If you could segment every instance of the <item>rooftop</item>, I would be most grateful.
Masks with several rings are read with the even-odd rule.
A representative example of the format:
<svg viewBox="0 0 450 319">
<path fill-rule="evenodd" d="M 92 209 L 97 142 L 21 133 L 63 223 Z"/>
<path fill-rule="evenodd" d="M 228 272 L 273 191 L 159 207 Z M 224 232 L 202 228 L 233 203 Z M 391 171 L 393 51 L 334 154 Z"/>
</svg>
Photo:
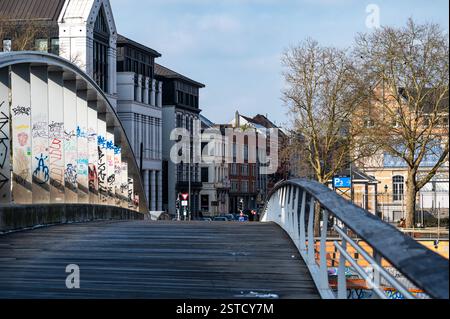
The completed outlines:
<svg viewBox="0 0 450 319">
<path fill-rule="evenodd" d="M 200 88 L 204 88 L 206 86 L 205 85 L 199 82 L 193 80 L 170 69 L 159 64 L 155 63 L 155 74 L 161 77 L 163 77 L 169 79 L 175 79 L 184 81 L 189 83 Z"/>
<path fill-rule="evenodd" d="M 0 19 L 8 21 L 16 21 L 37 20 L 42 21 L 57 22 L 61 12 L 64 6 L 65 0 L 0 0 Z"/>
<path fill-rule="evenodd" d="M 157 51 L 144 45 L 134 41 L 124 36 L 119 34 L 117 40 L 117 45 L 122 44 L 131 46 L 146 52 L 150 54 L 155 57 L 159 57 L 163 56 Z"/>
</svg>

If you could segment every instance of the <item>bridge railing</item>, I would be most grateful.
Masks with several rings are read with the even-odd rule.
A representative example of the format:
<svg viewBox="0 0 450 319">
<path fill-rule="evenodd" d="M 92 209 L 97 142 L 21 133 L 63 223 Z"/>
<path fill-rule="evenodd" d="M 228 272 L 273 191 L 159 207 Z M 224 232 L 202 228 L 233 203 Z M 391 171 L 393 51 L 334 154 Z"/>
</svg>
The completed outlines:
<svg viewBox="0 0 450 319">
<path fill-rule="evenodd" d="M 411 299 L 419 297 L 445 299 L 449 299 L 449 264 L 447 260 L 367 211 L 351 203 L 325 186 L 313 181 L 299 179 L 278 183 L 269 196 L 261 220 L 265 222 L 276 222 L 289 234 L 309 268 L 312 277 L 322 297 L 346 299 L 352 289 L 371 291 L 374 297 L 387 299 L 390 292 L 401 298 Z M 337 266 L 337 283 L 330 274 L 330 269 L 333 265 Z M 349 268 L 353 272 L 349 277 Z"/>
</svg>

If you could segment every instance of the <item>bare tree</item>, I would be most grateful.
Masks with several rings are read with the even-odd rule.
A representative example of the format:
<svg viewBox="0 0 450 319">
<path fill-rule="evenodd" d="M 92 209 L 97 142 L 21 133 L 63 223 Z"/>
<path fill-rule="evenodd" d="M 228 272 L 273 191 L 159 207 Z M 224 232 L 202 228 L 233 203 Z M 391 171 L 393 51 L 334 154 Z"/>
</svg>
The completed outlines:
<svg viewBox="0 0 450 319">
<path fill-rule="evenodd" d="M 11 51 L 22 51 L 37 50 L 35 40 L 41 37 L 43 37 L 49 33 L 49 28 L 45 25 L 37 23 L 34 21 L 19 21 L 11 20 L 4 18 L 0 17 L 0 39 L 12 39 L 12 44 Z"/>
<path fill-rule="evenodd" d="M 314 178 L 319 182 L 325 184 L 331 179 L 354 161 L 368 155 L 372 148 L 370 144 L 365 145 L 363 128 L 356 120 L 358 107 L 368 97 L 366 84 L 361 80 L 360 76 L 346 51 L 328 47 L 322 47 L 316 41 L 309 39 L 285 52 L 283 59 L 286 87 L 283 93 L 283 98 L 290 111 L 294 135 L 301 139 L 292 143 L 295 148 L 295 152 L 303 153 L 300 159 L 306 162 L 308 167 L 305 171 L 312 171 Z M 319 212 L 316 208 L 315 221 L 317 234 L 319 225 Z"/>
<path fill-rule="evenodd" d="M 448 34 L 444 34 L 438 25 L 432 24 L 419 25 L 410 19 L 406 26 L 401 28 L 384 27 L 368 34 L 359 35 L 356 40 L 355 57 L 361 61 L 362 71 L 367 77 L 368 81 L 377 87 L 373 92 L 370 118 L 372 128 L 367 137 L 380 146 L 384 152 L 402 160 L 407 165 L 406 194 L 405 198 L 406 208 L 406 227 L 414 227 L 417 193 L 432 179 L 443 164 L 448 161 L 448 111 L 449 57 Z M 420 170 L 425 160 L 434 159 L 434 166 L 421 176 Z"/>
<path fill-rule="evenodd" d="M 286 68 L 284 74 L 286 82 L 286 88 L 283 93 L 284 102 L 288 105 L 292 119 L 293 129 L 297 136 L 301 137 L 303 149 L 306 155 L 306 160 L 318 182 L 325 184 L 335 175 L 352 162 L 367 154 L 364 140 L 360 138 L 363 130 L 360 126 L 353 124 L 357 108 L 368 97 L 366 85 L 361 80 L 358 73 L 346 51 L 328 47 L 321 47 L 316 41 L 310 39 L 284 53 L 283 63 Z M 299 152 L 299 143 L 293 143 Z"/>
</svg>

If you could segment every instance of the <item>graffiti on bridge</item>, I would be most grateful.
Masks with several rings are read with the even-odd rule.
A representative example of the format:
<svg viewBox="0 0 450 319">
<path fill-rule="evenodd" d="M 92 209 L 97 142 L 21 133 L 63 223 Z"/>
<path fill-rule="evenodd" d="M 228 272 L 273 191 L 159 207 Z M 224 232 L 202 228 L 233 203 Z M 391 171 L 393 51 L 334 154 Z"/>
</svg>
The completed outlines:
<svg viewBox="0 0 450 319">
<path fill-rule="evenodd" d="M 42 155 L 41 153 L 40 157 L 35 157 L 35 158 L 38 162 L 37 168 L 36 169 L 33 173 L 33 177 L 35 177 L 37 181 L 37 183 L 41 185 L 46 184 L 49 180 L 50 179 L 49 170 L 48 166 L 46 165 L 46 161 L 48 158 L 48 156 L 44 157 L 43 153 Z"/>
<path fill-rule="evenodd" d="M 31 107 L 28 107 L 18 106 L 12 109 L 12 112 L 13 110 L 15 116 L 21 115 L 25 115 L 29 116 L 31 113 Z"/>
<path fill-rule="evenodd" d="M 77 184 L 77 171 L 76 167 L 72 164 L 67 164 L 66 170 L 65 173 L 65 181 L 71 185 L 73 185 L 75 188 Z"/>
<path fill-rule="evenodd" d="M 62 187 L 64 184 L 64 174 L 63 151 L 63 141 L 59 138 L 61 138 L 62 132 L 58 135 L 54 130 L 51 134 L 53 139 L 49 147 L 50 167 L 51 185 L 63 191 Z"/>
<path fill-rule="evenodd" d="M 98 174 L 96 166 L 97 165 L 91 164 L 89 166 L 89 188 L 90 192 L 92 192 L 96 193 L 98 190 Z"/>
<path fill-rule="evenodd" d="M 0 114 L 0 169 L 5 171 L 9 170 L 9 167 L 5 167 L 6 163 L 9 153 L 9 124 L 10 120 L 8 115 L 7 115 L 2 111 Z M 0 173 L 0 190 L 7 184 L 9 183 L 10 179 L 1 172 Z M 0 109 L 4 107 L 5 101 L 0 102 Z"/>
<path fill-rule="evenodd" d="M 19 144 L 21 147 L 25 147 L 27 144 L 29 137 L 30 136 L 26 133 L 22 132 L 23 133 L 19 133 L 17 136 Z"/>
<path fill-rule="evenodd" d="M 104 150 L 104 149 L 106 145 L 106 140 L 103 136 L 98 136 L 98 159 L 99 157 L 98 164 L 98 187 L 100 195 L 100 199 L 103 203 L 107 201 L 107 193 L 108 189 L 107 184 L 107 174 L 106 169 L 107 171 L 106 162 L 106 156 Z"/>
<path fill-rule="evenodd" d="M 33 138 L 43 138 L 47 139 L 49 134 L 48 133 L 48 124 L 45 122 L 36 122 L 38 123 L 34 123 L 32 129 L 32 134 Z"/>
</svg>

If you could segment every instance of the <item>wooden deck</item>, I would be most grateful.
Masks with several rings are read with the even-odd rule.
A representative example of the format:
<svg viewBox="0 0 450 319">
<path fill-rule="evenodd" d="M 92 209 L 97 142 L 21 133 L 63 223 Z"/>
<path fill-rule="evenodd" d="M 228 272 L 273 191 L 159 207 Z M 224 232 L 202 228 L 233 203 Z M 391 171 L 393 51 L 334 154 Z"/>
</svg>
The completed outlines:
<svg viewBox="0 0 450 319">
<path fill-rule="evenodd" d="M 84 224 L 63 225 L 0 236 L 0 298 L 121 298 L 130 299 L 165 298 L 169 299 L 182 298 L 199 299 L 268 297 L 289 298 L 320 298 L 306 266 L 289 237 L 275 224 L 250 223 L 200 222 L 182 223 L 166 222 L 133 221 L 129 222 L 99 222 Z M 68 264 L 76 264 L 80 266 L 81 288 L 70 290 L 65 287 L 66 276 L 65 269 Z"/>
</svg>

